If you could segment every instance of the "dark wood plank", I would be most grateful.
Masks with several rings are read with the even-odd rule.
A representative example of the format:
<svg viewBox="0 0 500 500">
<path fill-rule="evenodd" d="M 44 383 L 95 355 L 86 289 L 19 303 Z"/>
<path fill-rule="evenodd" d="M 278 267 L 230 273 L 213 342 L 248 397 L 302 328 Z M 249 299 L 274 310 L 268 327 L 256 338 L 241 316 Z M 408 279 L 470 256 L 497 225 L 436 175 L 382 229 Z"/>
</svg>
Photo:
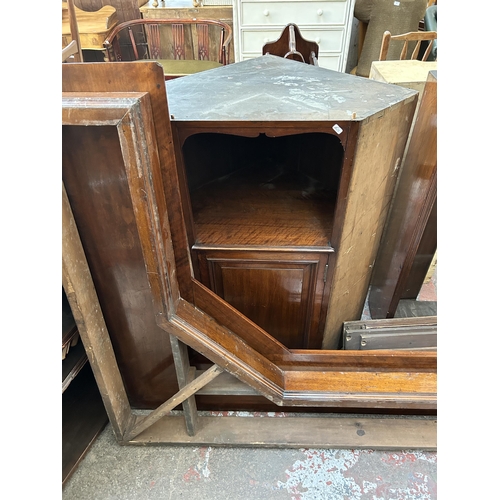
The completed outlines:
<svg viewBox="0 0 500 500">
<path fill-rule="evenodd" d="M 403 168 L 398 183 L 398 188 L 392 203 L 392 208 L 376 260 L 368 300 L 371 318 L 393 318 L 400 299 L 404 296 L 409 276 L 421 241 L 431 214 L 435 208 L 437 193 L 437 78 L 434 71 L 429 73 L 428 80 L 424 88 L 418 113 L 408 146 Z"/>
</svg>

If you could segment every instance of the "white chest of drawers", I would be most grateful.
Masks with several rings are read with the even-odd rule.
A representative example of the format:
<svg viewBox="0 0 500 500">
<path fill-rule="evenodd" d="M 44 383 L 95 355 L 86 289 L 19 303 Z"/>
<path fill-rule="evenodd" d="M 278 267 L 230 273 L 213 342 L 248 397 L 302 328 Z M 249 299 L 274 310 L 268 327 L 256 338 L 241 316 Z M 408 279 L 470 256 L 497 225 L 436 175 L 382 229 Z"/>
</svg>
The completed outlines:
<svg viewBox="0 0 500 500">
<path fill-rule="evenodd" d="M 267 43 L 278 39 L 287 23 L 296 23 L 304 39 L 317 42 L 319 47 L 318 66 L 344 72 L 346 67 L 352 23 L 353 15 L 354 0 L 233 0 L 233 17 L 235 60 L 240 61 L 253 58 L 262 55 L 262 47 Z"/>
</svg>

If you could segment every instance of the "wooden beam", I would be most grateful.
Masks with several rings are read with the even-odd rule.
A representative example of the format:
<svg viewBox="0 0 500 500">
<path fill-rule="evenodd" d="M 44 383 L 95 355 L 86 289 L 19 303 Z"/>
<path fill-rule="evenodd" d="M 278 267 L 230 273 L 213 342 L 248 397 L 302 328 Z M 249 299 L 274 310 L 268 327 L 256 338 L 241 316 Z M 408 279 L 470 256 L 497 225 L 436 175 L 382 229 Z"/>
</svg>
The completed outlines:
<svg viewBox="0 0 500 500">
<path fill-rule="evenodd" d="M 62 183 L 62 283 L 83 343 L 103 399 L 104 404 L 117 438 L 122 438 L 133 417 L 127 396 L 98 299 L 64 185 Z"/>
<path fill-rule="evenodd" d="M 200 416 L 199 430 L 195 436 L 187 436 L 182 416 L 168 416 L 157 422 L 135 439 L 130 440 L 127 444 L 136 445 L 155 445 L 160 444 L 239 447 L 288 448 L 299 448 L 308 447 L 313 448 L 399 450 L 404 449 L 437 450 L 437 421 L 433 418 L 393 418 L 338 416 L 327 415 L 308 417 L 303 416 L 277 417 Z"/>
<path fill-rule="evenodd" d="M 195 379 L 190 383 L 186 385 L 173 396 L 144 418 L 140 417 L 136 417 L 135 425 L 127 433 L 124 440 L 130 440 L 137 436 L 153 424 L 165 416 L 173 409 L 198 391 L 199 389 L 212 380 L 224 370 L 215 364 L 212 367 L 202 374 L 199 378 Z"/>
</svg>

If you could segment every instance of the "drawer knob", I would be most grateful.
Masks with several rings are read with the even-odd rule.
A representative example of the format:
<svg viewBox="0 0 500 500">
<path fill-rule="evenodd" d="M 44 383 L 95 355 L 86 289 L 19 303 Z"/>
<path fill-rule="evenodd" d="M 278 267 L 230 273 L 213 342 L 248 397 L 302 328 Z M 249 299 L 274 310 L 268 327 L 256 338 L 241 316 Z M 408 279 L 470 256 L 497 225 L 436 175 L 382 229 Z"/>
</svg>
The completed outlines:
<svg viewBox="0 0 500 500">
<path fill-rule="evenodd" d="M 315 39 L 317 40 L 315 40 L 318 45 L 320 44 L 321 40 L 319 37 L 317 38 Z"/>
<path fill-rule="evenodd" d="M 269 16 L 269 10 L 265 9 L 263 12 L 264 16 L 267 16 L 265 17 Z"/>
<path fill-rule="evenodd" d="M 317 14 L 318 16 L 322 16 L 323 15 L 323 11 L 322 9 L 318 9 Z"/>
</svg>

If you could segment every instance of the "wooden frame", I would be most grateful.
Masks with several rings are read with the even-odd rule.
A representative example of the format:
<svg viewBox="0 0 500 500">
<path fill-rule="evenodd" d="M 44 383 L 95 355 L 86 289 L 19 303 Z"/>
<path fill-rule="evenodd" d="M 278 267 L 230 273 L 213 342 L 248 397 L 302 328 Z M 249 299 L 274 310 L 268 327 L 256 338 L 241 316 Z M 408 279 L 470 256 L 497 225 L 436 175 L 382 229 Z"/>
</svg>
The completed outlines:
<svg viewBox="0 0 500 500">
<path fill-rule="evenodd" d="M 380 428 L 389 431 L 388 422 L 383 419 L 344 419 L 337 429 L 327 419 L 305 418 L 282 427 L 282 420 L 241 419 L 238 424 L 216 423 L 208 417 L 196 418 L 193 395 L 224 370 L 277 405 L 346 408 L 432 410 L 436 409 L 436 355 L 428 352 L 369 352 L 289 350 L 260 329 L 248 329 L 248 320 L 229 306 L 222 311 L 212 308 L 209 315 L 203 305 L 208 304 L 213 293 L 191 277 L 190 283 L 194 301 L 184 298 L 179 290 L 172 240 L 181 239 L 170 232 L 168 207 L 162 185 L 162 176 L 150 97 L 147 92 L 63 93 L 63 126 L 102 127 L 114 131 L 121 150 L 148 277 L 154 300 L 157 324 L 174 339 L 172 343 L 180 390 L 146 417 L 134 414 L 131 409 L 105 324 L 100 309 L 68 200 L 64 197 L 63 270 L 65 288 L 117 439 L 126 444 L 175 443 L 300 446 L 415 447 L 430 449 L 435 448 L 435 420 L 390 420 L 391 439 L 380 440 Z M 209 358 L 215 365 L 198 376 L 186 365 L 185 344 Z M 179 418 L 166 415 L 183 402 L 188 424 L 185 434 L 179 432 Z M 240 336 L 216 319 L 221 312 L 230 316 L 227 320 L 237 332 L 252 331 L 253 338 Z M 151 64 L 157 81 L 163 81 L 161 67 Z M 296 428 L 294 436 L 277 431 Z M 239 431 L 232 435 L 232 425 L 238 425 Z M 379 431 L 366 432 L 371 426 Z"/>
</svg>

